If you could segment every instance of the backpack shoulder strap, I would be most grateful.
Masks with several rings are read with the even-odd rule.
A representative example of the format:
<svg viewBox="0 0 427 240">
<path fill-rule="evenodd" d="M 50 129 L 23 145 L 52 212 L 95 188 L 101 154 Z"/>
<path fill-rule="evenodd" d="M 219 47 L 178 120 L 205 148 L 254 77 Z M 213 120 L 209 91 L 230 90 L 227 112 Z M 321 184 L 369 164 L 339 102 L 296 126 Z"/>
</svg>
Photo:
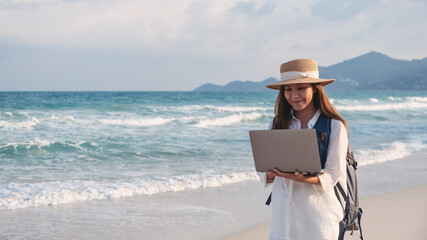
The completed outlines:
<svg viewBox="0 0 427 240">
<path fill-rule="evenodd" d="M 332 119 L 326 116 L 322 113 L 321 114 L 316 122 L 314 126 L 314 128 L 316 131 L 318 143 L 318 147 L 321 163 L 321 167 L 324 169 L 327 158 L 327 152 L 329 144 L 329 140 L 331 131 L 331 123 Z"/>
<path fill-rule="evenodd" d="M 319 132 L 323 131 L 324 132 L 330 132 L 331 126 L 331 118 L 328 117 L 322 113 L 321 113 L 319 117 L 314 126 L 315 130 Z"/>
</svg>

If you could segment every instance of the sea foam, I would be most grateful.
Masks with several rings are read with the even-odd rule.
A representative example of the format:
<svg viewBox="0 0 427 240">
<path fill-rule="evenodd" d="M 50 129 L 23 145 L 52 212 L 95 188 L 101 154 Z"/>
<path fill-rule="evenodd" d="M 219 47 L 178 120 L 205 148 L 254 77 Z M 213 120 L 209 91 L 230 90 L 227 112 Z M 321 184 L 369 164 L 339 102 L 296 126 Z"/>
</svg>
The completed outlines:
<svg viewBox="0 0 427 240">
<path fill-rule="evenodd" d="M 371 98 L 363 100 L 361 99 L 352 100 L 348 99 L 340 99 L 334 102 L 335 106 L 338 110 L 345 111 L 377 111 L 400 110 L 410 110 L 427 109 L 427 97 L 396 97 L 390 96 L 385 99 Z"/>
<path fill-rule="evenodd" d="M 227 174 L 207 175 L 196 175 L 178 176 L 169 178 L 149 179 L 135 179 L 131 181 L 118 180 L 113 182 L 108 182 L 72 180 L 63 182 L 14 183 L 4 184 L 0 184 L 0 210 L 5 210 L 23 208 L 48 206 L 94 200 L 113 199 L 143 195 L 149 195 L 167 192 L 175 192 L 196 189 L 200 189 L 218 187 L 240 182 L 257 180 L 258 178 L 255 172 L 240 172 Z"/>
<path fill-rule="evenodd" d="M 393 142 L 391 145 L 385 146 L 381 149 L 377 149 L 371 148 L 365 149 L 355 150 L 355 157 L 358 162 L 358 166 L 363 166 L 385 162 L 400 159 L 410 155 L 411 153 L 420 151 L 425 150 L 427 146 L 421 142 L 413 142 L 409 143 L 399 142 Z"/>
<path fill-rule="evenodd" d="M 355 104 L 353 105 L 349 104 L 343 105 L 336 105 L 336 108 L 341 111 L 378 111 L 399 110 L 408 110 L 412 109 L 414 110 L 423 109 L 427 109 L 427 102 L 409 101 L 405 102 L 391 103 L 384 103 L 372 101 L 371 104 L 360 104 L 359 102 L 359 105 Z M 380 104 L 375 104 L 375 103 L 379 103 Z"/>
<path fill-rule="evenodd" d="M 112 125 L 131 126 L 137 126 L 141 127 L 148 126 L 152 126 L 165 124 L 174 120 L 175 119 L 168 119 L 159 117 L 155 117 L 153 118 L 149 118 L 129 119 L 102 119 L 98 120 L 99 123 L 107 125 Z"/>
<path fill-rule="evenodd" d="M 30 140 L 26 142 L 13 142 L 7 143 L 3 145 L 0 145 L 0 154 L 4 154 L 4 156 L 12 157 L 18 154 L 21 154 L 31 149 L 32 150 L 36 149 L 40 151 L 56 151 L 59 149 L 68 148 L 72 148 L 78 151 L 86 151 L 88 146 L 94 148 L 98 147 L 98 144 L 94 142 L 80 141 L 75 142 L 69 141 L 59 142 L 61 141 L 52 141 L 44 139 L 35 138 L 34 140 Z"/>
<path fill-rule="evenodd" d="M 239 123 L 243 121 L 248 121 L 255 120 L 260 118 L 264 115 L 263 114 L 257 113 L 251 113 L 243 114 L 245 113 L 241 113 L 237 114 L 234 114 L 229 116 L 212 119 L 207 119 L 199 121 L 199 123 L 194 126 L 203 128 L 208 127 L 224 126 L 228 126 L 234 124 Z"/>
<path fill-rule="evenodd" d="M 271 110 L 271 108 L 261 107 L 240 107 L 222 106 L 207 106 L 208 109 L 210 109 L 221 112 L 231 112 L 235 113 L 240 112 L 252 112 L 263 111 L 267 111 Z"/>
<path fill-rule="evenodd" d="M 35 126 L 39 124 L 40 124 L 40 122 L 37 118 L 33 117 L 30 120 L 17 122 L 15 121 L 0 121 L 0 128 L 11 129 L 31 129 Z"/>
</svg>

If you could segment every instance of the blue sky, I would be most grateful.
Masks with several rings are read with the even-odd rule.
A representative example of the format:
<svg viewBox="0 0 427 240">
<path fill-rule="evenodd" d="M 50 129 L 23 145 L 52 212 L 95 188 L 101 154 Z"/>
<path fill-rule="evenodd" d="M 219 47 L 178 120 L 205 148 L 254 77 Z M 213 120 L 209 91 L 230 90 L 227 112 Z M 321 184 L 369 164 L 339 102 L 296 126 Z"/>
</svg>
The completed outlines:
<svg viewBox="0 0 427 240">
<path fill-rule="evenodd" d="M 269 77 L 278 77 L 280 63 L 297 58 L 313 58 L 323 67 L 373 51 L 378 51 L 397 59 L 421 59 L 427 56 L 427 31 L 423 30 L 427 22 L 427 1 L 419 0 L 327 0 L 308 0 L 304 1 L 272 0 L 243 1 L 239 0 L 160 0 L 154 1 L 134 0 L 0 0 L 0 91 L 21 90 L 30 91 L 57 90 L 74 91 L 95 90 L 120 91 L 191 90 L 204 83 L 225 84 L 234 80 L 261 81 Z"/>
</svg>

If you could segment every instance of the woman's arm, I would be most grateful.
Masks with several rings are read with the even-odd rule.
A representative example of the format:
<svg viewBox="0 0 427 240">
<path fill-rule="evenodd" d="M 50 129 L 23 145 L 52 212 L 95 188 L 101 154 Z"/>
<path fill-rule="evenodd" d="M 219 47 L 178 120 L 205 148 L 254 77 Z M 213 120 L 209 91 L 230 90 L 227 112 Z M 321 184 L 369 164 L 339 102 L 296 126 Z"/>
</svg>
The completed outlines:
<svg viewBox="0 0 427 240">
<path fill-rule="evenodd" d="M 321 183 L 318 176 L 314 174 L 311 174 L 305 175 L 297 171 L 296 171 L 293 173 L 284 173 L 278 170 L 279 169 L 273 169 L 275 170 L 271 173 L 275 174 L 275 176 L 277 176 L 285 178 L 299 182 L 308 183 L 318 185 L 322 184 Z"/>
</svg>

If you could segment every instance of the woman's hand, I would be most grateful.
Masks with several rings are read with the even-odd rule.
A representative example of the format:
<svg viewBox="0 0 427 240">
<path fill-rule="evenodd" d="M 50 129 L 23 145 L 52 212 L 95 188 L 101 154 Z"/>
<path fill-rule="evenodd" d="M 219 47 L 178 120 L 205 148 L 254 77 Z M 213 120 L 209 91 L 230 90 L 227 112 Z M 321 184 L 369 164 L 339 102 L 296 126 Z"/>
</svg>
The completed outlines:
<svg viewBox="0 0 427 240">
<path fill-rule="evenodd" d="M 285 173 L 275 168 L 272 173 L 276 176 L 281 177 L 299 182 L 308 183 L 313 184 L 320 185 L 320 181 L 317 175 L 312 175 L 314 174 L 309 175 L 305 175 L 297 171 L 296 171 L 293 173 Z M 268 172 L 267 175 L 268 177 Z"/>
<path fill-rule="evenodd" d="M 267 171 L 266 174 L 267 179 L 267 183 L 269 183 L 273 182 L 276 175 L 273 171 Z"/>
<path fill-rule="evenodd" d="M 286 173 L 282 172 L 279 170 L 275 168 L 273 171 L 276 175 L 277 176 L 285 178 L 296 181 L 301 182 L 303 182 L 305 177 L 303 174 L 297 171 L 296 171 L 293 173 Z"/>
</svg>

